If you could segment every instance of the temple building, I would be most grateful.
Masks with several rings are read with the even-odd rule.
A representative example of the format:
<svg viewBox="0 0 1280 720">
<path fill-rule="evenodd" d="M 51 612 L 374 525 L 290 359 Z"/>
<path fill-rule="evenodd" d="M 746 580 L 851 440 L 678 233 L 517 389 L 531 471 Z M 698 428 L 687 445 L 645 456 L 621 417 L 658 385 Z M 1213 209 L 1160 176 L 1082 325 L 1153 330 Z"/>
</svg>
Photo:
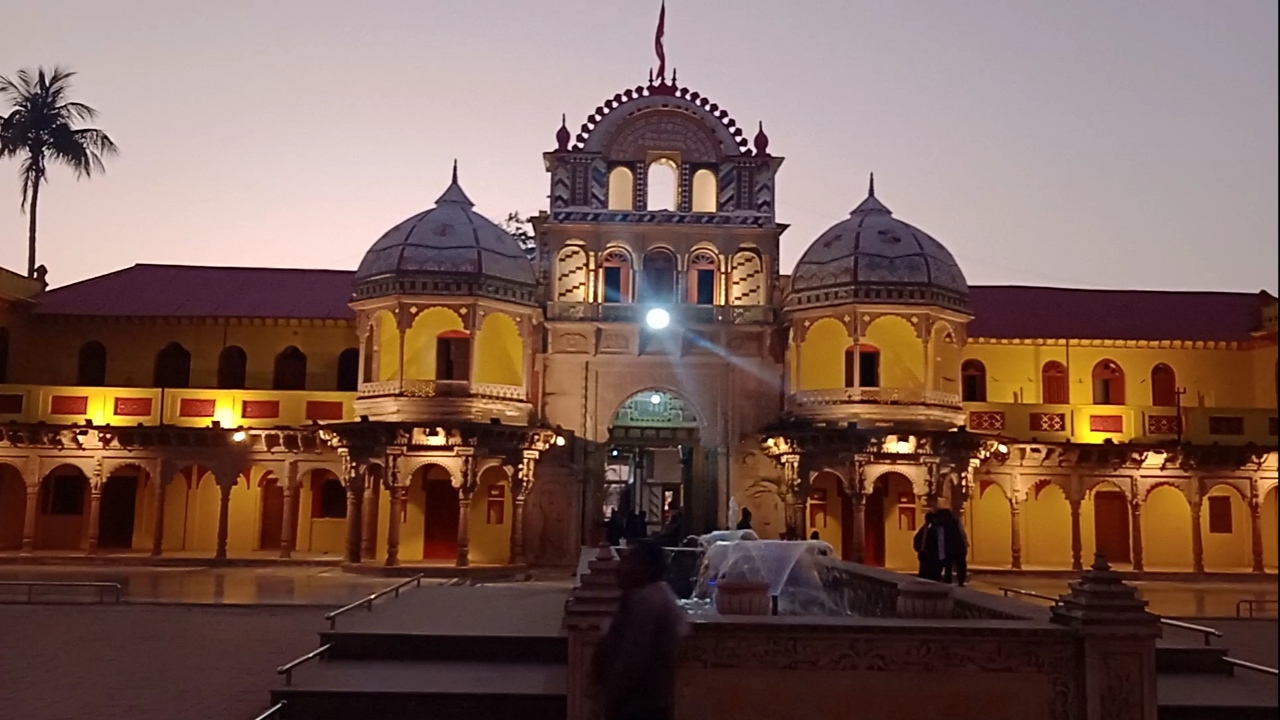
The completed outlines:
<svg viewBox="0 0 1280 720">
<path fill-rule="evenodd" d="M 945 244 L 896 216 L 873 182 L 846 218 L 816 238 L 787 238 L 809 246 L 790 275 L 781 273 L 775 179 L 782 164 L 761 124 L 749 131 L 709 98 L 661 75 L 601 102 L 575 133 L 564 122 L 545 158 L 550 205 L 533 220 L 535 246 L 529 249 L 475 209 L 485 181 L 440 170 L 443 192 L 434 205 L 371 240 L 351 239 L 352 254 L 369 247 L 355 271 L 139 265 L 58 288 L 5 271 L 0 286 L 0 557 L 116 553 L 195 558 L 342 558 L 347 565 L 509 567 L 576 563 L 581 545 L 598 541 L 610 512 L 643 513 L 653 532 L 677 518 L 681 535 L 730 526 L 748 508 L 762 537 L 819 535 L 849 560 L 906 569 L 915 563 L 910 541 L 928 508 L 948 507 L 963 515 L 974 567 L 1079 570 L 1099 550 L 1117 567 L 1151 571 L 1264 572 L 1277 565 L 1277 302 L 1265 293 L 1114 291 L 971 285 Z"/>
</svg>

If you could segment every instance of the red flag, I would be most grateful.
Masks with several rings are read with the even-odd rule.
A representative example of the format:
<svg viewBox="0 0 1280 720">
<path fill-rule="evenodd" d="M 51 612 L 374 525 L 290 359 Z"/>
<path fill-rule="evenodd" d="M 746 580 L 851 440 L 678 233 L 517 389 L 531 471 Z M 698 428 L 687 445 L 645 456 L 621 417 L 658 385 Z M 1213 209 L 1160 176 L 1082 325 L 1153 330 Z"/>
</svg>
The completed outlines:
<svg viewBox="0 0 1280 720">
<path fill-rule="evenodd" d="M 658 59 L 658 65 L 657 76 L 660 80 L 665 79 L 665 53 L 663 44 L 663 40 L 665 28 L 665 0 L 661 3 L 661 7 L 655 37 L 655 49 Z"/>
</svg>

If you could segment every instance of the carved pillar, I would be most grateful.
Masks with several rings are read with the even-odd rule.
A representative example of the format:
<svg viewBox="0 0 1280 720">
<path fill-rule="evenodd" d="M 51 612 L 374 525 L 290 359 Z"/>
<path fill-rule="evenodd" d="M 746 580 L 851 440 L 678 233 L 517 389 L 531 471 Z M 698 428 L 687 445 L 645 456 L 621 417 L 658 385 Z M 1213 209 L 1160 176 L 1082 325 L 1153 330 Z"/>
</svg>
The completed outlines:
<svg viewBox="0 0 1280 720">
<path fill-rule="evenodd" d="M 101 482 L 95 482 L 90 485 L 90 498 L 88 521 L 89 525 L 87 554 L 96 554 L 98 547 L 99 537 L 100 511 L 102 487 Z"/>
<path fill-rule="evenodd" d="M 805 538 L 805 494 L 802 489 L 803 479 L 803 474 L 800 468 L 800 455 L 786 455 L 781 458 L 783 473 L 783 499 L 787 530 L 794 532 L 798 537 Z"/>
<path fill-rule="evenodd" d="M 1264 549 L 1260 500 L 1255 495 L 1249 502 L 1252 554 L 1252 572 L 1261 573 L 1265 572 L 1264 559 Z"/>
<path fill-rule="evenodd" d="M 1141 517 L 1142 503 L 1139 496 L 1136 492 L 1130 503 L 1131 515 L 1130 527 L 1131 531 L 1132 569 L 1136 572 L 1144 571 L 1143 548 L 1143 542 L 1141 524 Z"/>
<path fill-rule="evenodd" d="M 865 564 L 866 505 L 867 497 L 863 492 L 850 495 L 852 511 L 852 556 L 853 562 Z"/>
<path fill-rule="evenodd" d="M 28 554 L 34 551 L 38 510 L 40 484 L 26 485 L 26 499 L 22 543 L 22 553 Z"/>
<path fill-rule="evenodd" d="M 1204 553 L 1201 517 L 1203 498 L 1198 494 L 1190 504 L 1191 518 L 1191 530 L 1193 562 L 1193 572 L 1204 573 Z"/>
<path fill-rule="evenodd" d="M 152 558 L 162 556 L 163 547 L 165 506 L 165 499 L 167 484 L 164 480 L 163 472 L 155 477 L 156 484 L 154 496 L 154 516 L 153 535 L 151 553 Z"/>
<path fill-rule="evenodd" d="M 466 455 L 461 458 L 461 485 L 458 489 L 459 497 L 459 514 L 457 540 L 457 556 L 455 565 L 460 568 L 469 566 L 469 525 L 470 503 L 476 486 L 477 462 L 474 456 Z"/>
<path fill-rule="evenodd" d="M 1073 498 L 1069 500 L 1070 505 L 1071 525 L 1071 537 L 1072 569 L 1078 571 L 1083 569 L 1082 560 L 1082 540 L 1080 522 L 1081 500 Z"/>
<path fill-rule="evenodd" d="M 373 474 L 366 471 L 364 483 L 364 492 L 362 502 L 362 529 L 361 552 L 363 558 L 374 559 L 376 555 L 376 541 L 378 506 L 377 508 L 377 499 L 378 478 Z"/>
<path fill-rule="evenodd" d="M 229 521 L 229 505 L 232 489 L 236 481 L 232 479 L 232 483 L 219 483 L 220 492 L 216 547 L 214 560 L 223 560 L 227 559 L 227 548 Z"/>
<path fill-rule="evenodd" d="M 537 456 L 536 451 L 525 451 L 514 473 L 515 477 L 512 486 L 512 516 L 510 546 L 510 563 L 514 565 L 526 564 L 524 541 L 524 517 L 526 500 L 534 485 L 534 473 Z"/>
<path fill-rule="evenodd" d="M 282 519 L 282 526 L 280 552 L 279 557 L 283 559 L 290 559 L 293 548 L 296 525 L 294 518 L 294 511 L 297 495 L 297 484 L 290 479 L 285 484 L 283 488 Z"/>
<path fill-rule="evenodd" d="M 1011 525 L 1011 534 L 1010 538 L 1011 546 L 1011 568 L 1017 570 L 1022 569 L 1021 517 L 1021 504 L 1018 500 L 1015 492 L 1010 499 Z"/>
<path fill-rule="evenodd" d="M 347 540 L 347 562 L 357 564 L 361 562 L 361 545 L 362 537 L 361 504 L 363 489 L 359 481 L 354 475 L 348 477 L 346 518 Z"/>
<path fill-rule="evenodd" d="M 385 565 L 389 567 L 399 566 L 399 553 L 400 525 L 402 514 L 401 508 L 404 490 L 401 486 L 398 464 L 399 455 L 387 454 L 384 469 L 384 476 L 385 488 L 388 493 L 388 512 L 387 545 Z"/>
</svg>

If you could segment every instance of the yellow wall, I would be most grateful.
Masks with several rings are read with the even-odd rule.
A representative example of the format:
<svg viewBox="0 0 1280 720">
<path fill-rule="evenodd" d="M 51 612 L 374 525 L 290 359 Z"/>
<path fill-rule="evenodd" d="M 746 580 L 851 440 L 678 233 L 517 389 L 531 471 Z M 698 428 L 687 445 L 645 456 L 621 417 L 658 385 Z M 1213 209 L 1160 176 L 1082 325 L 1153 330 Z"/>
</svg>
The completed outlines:
<svg viewBox="0 0 1280 720">
<path fill-rule="evenodd" d="M 393 314 L 385 310 L 376 312 L 372 323 L 372 332 L 376 333 L 377 360 L 375 380 L 382 382 L 398 380 L 400 371 L 400 343 L 398 325 Z"/>
<path fill-rule="evenodd" d="M 453 310 L 442 307 L 431 307 L 420 312 L 405 335 L 405 379 L 435 379 L 436 369 L 436 350 L 438 335 L 445 331 L 466 329 L 461 319 Z"/>
<path fill-rule="evenodd" d="M 825 524 L 813 525 L 810 521 L 813 517 L 813 496 L 811 492 L 806 520 L 807 531 L 811 532 L 816 530 L 821 540 L 833 546 L 839 556 L 843 554 L 842 535 L 843 510 L 840 492 L 840 478 L 832 472 L 821 472 L 811 480 L 811 488 L 826 491 Z"/>
<path fill-rule="evenodd" d="M 515 320 L 507 314 L 492 312 L 485 317 L 477 334 L 474 352 L 474 382 L 516 386 L 523 386 L 525 355 L 524 343 Z"/>
<path fill-rule="evenodd" d="M 844 353 L 853 342 L 843 324 L 833 318 L 823 318 L 814 323 L 805 335 L 800 349 L 799 380 L 798 390 L 832 389 L 845 387 Z"/>
<path fill-rule="evenodd" d="M 1141 514 L 1145 569 L 1149 571 L 1171 570 L 1176 571 L 1189 571 L 1193 570 L 1192 534 L 1190 506 L 1185 496 L 1179 489 L 1169 486 L 1160 486 L 1151 491 L 1145 500 Z"/>
<path fill-rule="evenodd" d="M 1205 571 L 1235 570 L 1248 569 L 1252 567 L 1250 515 L 1246 503 L 1234 489 L 1223 485 L 1217 485 L 1206 494 L 1202 508 L 1201 518 Z M 1209 531 L 1210 520 L 1209 497 L 1224 496 L 1231 498 L 1232 510 L 1232 532 L 1228 534 L 1214 534 Z"/>
<path fill-rule="evenodd" d="M 471 563 L 480 565 L 493 564 L 506 564 L 510 558 L 511 518 L 512 504 L 506 471 L 498 467 L 490 467 L 481 474 L 477 488 L 473 494 L 468 514 L 469 558 Z M 488 520 L 489 488 L 496 486 L 502 488 L 503 505 L 502 524 L 490 524 Z"/>
<path fill-rule="evenodd" d="M 924 524 L 924 511 L 917 506 L 910 481 L 905 477 L 895 473 L 890 473 L 881 477 L 886 489 L 884 502 L 885 544 L 885 564 L 888 568 L 914 570 L 918 567 L 918 560 L 913 545 L 915 531 L 906 526 L 899 528 L 898 507 L 899 494 L 912 494 L 912 500 L 900 507 L 915 509 L 915 528 L 919 529 Z"/>
<path fill-rule="evenodd" d="M 1007 568 L 1012 564 L 1012 521 L 1009 501 L 1002 488 L 993 482 L 983 486 L 978 494 L 972 499 L 966 516 L 970 551 L 970 561 L 974 566 Z"/>
<path fill-rule="evenodd" d="M 906 389 L 924 389 L 925 354 L 923 345 L 910 321 L 897 316 L 883 316 L 872 321 L 865 331 L 863 342 L 874 346 L 880 350 L 880 386 L 885 388 Z M 843 377 L 843 355 L 837 355 L 840 371 Z"/>
<path fill-rule="evenodd" d="M 949 324 L 939 322 L 933 329 L 930 340 L 930 354 L 933 364 L 932 368 L 933 390 L 959 395 L 961 393 L 960 378 L 961 349 L 956 340 L 957 334 Z M 946 339 L 950 332 L 951 342 Z"/>
<path fill-rule="evenodd" d="M 1033 489 L 1022 506 L 1021 512 L 1023 559 L 1023 568 L 1030 569 L 1070 567 L 1072 562 L 1071 549 L 1071 526 L 1070 505 L 1063 490 L 1055 485 L 1049 484 L 1039 489 L 1038 493 Z M 1091 524 L 1086 532 L 1082 518 L 1082 535 L 1088 535 L 1092 528 Z"/>
</svg>

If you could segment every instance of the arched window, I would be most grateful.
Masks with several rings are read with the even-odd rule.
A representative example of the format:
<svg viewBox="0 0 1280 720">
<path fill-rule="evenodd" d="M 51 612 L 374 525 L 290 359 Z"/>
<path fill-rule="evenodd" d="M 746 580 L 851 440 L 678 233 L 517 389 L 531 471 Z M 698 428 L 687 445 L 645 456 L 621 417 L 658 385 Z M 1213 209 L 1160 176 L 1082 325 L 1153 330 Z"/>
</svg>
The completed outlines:
<svg viewBox="0 0 1280 720">
<path fill-rule="evenodd" d="M 667 158 L 658 158 L 648 165 L 646 176 L 646 209 L 650 211 L 675 210 L 678 206 L 678 166 L 674 160 Z"/>
<path fill-rule="evenodd" d="M 186 388 L 190 386 L 190 376 L 191 354 L 180 344 L 175 342 L 167 345 L 159 352 L 156 359 L 153 378 L 155 387 L 166 388 Z"/>
<path fill-rule="evenodd" d="M 359 381 L 359 348 L 346 348 L 340 354 L 338 360 L 336 390 L 343 392 L 352 392 L 357 390 Z"/>
<path fill-rule="evenodd" d="M 1093 403 L 1097 405 L 1125 405 L 1125 386 L 1123 370 L 1114 360 L 1105 359 L 1098 362 L 1094 367 L 1092 376 L 1093 380 Z"/>
<path fill-rule="evenodd" d="M 306 386 L 307 362 L 306 356 L 301 350 L 294 346 L 289 346 L 276 356 L 274 368 L 272 388 L 278 390 L 304 390 Z"/>
<path fill-rule="evenodd" d="M 218 389 L 243 389 L 247 387 L 247 354 L 240 346 L 231 345 L 224 348 L 220 353 L 218 361 L 217 384 Z"/>
<path fill-rule="evenodd" d="M 760 256 L 752 250 L 741 250 L 733 255 L 730 268 L 729 304 L 737 306 L 766 305 L 765 290 L 765 274 Z"/>
<path fill-rule="evenodd" d="M 718 304 L 719 295 L 718 288 L 718 269 L 719 265 L 717 256 L 707 250 L 700 250 L 693 253 L 690 258 L 688 272 L 688 303 L 702 305 L 713 305 Z"/>
<path fill-rule="evenodd" d="M 600 278 L 600 302 L 607 303 L 627 303 L 631 301 L 632 265 L 630 256 L 623 250 L 615 248 L 606 251 L 601 261 Z"/>
<path fill-rule="evenodd" d="M 347 514 L 347 506 L 346 489 L 339 480 L 326 473 L 322 474 L 318 472 L 313 474 L 311 482 L 312 500 L 312 519 L 345 519 Z"/>
<path fill-rule="evenodd" d="M 673 304 L 676 297 L 676 258 L 670 251 L 663 249 L 650 250 L 645 256 L 642 269 L 642 281 L 640 293 L 640 301 L 649 304 Z"/>
<path fill-rule="evenodd" d="M 1050 361 L 1043 365 L 1041 383 L 1042 396 L 1041 400 L 1043 404 L 1069 404 L 1069 390 L 1066 369 L 1062 363 L 1057 361 Z"/>
<path fill-rule="evenodd" d="M 846 349 L 844 358 L 845 382 L 845 387 L 863 387 L 872 388 L 879 387 L 880 365 L 880 353 L 877 347 L 867 344 L 855 345 L 850 346 Z"/>
<path fill-rule="evenodd" d="M 465 331 L 450 330 L 440 333 L 437 337 L 437 356 L 436 379 L 463 381 L 469 380 L 471 360 L 471 336 Z"/>
<path fill-rule="evenodd" d="M 79 353 L 77 375 L 77 385 L 84 386 L 100 387 L 106 385 L 106 370 L 107 354 L 105 346 L 101 343 L 96 341 L 90 341 L 81 346 Z"/>
<path fill-rule="evenodd" d="M 692 180 L 692 201 L 691 208 L 693 212 L 706 213 L 715 213 L 718 208 L 718 197 L 717 179 L 715 171 L 705 168 L 695 171 Z"/>
<path fill-rule="evenodd" d="M 987 402 L 987 381 L 985 367 L 981 361 L 974 359 L 963 361 L 961 368 L 962 386 L 962 401 L 967 402 Z"/>
<path fill-rule="evenodd" d="M 1159 407 L 1172 407 L 1178 405 L 1176 374 L 1172 367 L 1163 362 L 1152 367 L 1151 376 L 1152 405 Z"/>
<path fill-rule="evenodd" d="M 623 166 L 616 166 L 610 172 L 608 178 L 608 209 L 619 211 L 630 211 L 634 209 L 634 178 L 632 170 Z"/>
<path fill-rule="evenodd" d="M 588 301 L 589 284 L 588 265 L 588 256 L 582 247 L 570 246 L 561 250 L 557 258 L 555 273 L 555 301 L 560 302 L 583 303 Z"/>
</svg>

